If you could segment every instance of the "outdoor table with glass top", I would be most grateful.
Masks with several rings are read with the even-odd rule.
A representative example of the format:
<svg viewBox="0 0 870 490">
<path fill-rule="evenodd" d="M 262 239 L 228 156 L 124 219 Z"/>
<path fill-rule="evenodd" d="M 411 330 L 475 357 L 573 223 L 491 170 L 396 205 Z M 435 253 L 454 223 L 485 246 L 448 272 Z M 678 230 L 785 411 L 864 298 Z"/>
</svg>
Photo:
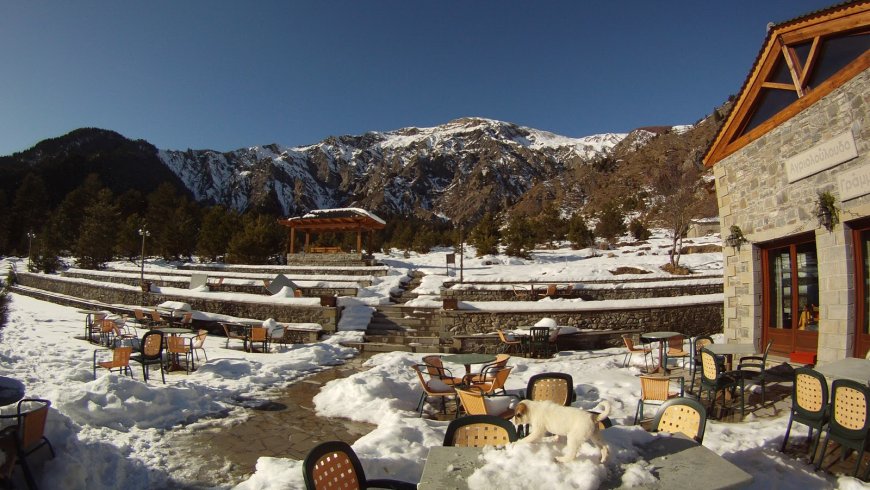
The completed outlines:
<svg viewBox="0 0 870 490">
<path fill-rule="evenodd" d="M 670 331 L 658 331 L 654 332 L 648 332 L 640 335 L 641 340 L 649 343 L 656 342 L 660 342 L 659 363 L 658 367 L 651 372 L 660 372 L 667 373 L 667 368 L 663 365 L 664 353 L 667 348 L 667 341 L 671 338 L 682 335 L 682 333 Z"/>
<path fill-rule="evenodd" d="M 442 362 L 446 362 L 456 364 L 461 364 L 465 366 L 466 375 L 469 375 L 471 371 L 471 365 L 476 364 L 484 364 L 493 362 L 496 358 L 494 355 L 474 353 L 470 353 L 466 354 L 454 354 L 441 357 Z"/>
</svg>

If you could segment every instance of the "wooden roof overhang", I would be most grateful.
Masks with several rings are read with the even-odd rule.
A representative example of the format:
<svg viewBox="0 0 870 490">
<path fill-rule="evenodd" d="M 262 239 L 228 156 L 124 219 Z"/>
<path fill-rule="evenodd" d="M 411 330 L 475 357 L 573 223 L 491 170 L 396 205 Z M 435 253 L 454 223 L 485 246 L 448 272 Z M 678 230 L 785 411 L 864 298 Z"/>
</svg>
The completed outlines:
<svg viewBox="0 0 870 490">
<path fill-rule="evenodd" d="M 379 230 L 385 228 L 385 224 L 374 219 L 368 216 L 347 216 L 343 217 L 296 217 L 277 221 L 282 225 L 287 226 L 298 231 L 319 233 L 317 232 L 346 232 L 362 230 L 367 231 Z"/>
<path fill-rule="evenodd" d="M 704 156 L 704 164 L 709 167 L 759 138 L 870 67 L 870 49 L 816 87 L 808 86 L 810 75 L 820 53 L 820 41 L 833 34 L 851 31 L 865 35 L 870 29 L 870 0 L 840 4 L 771 27 L 761 50 L 732 107 L 731 112 Z M 754 128 L 746 129 L 763 89 L 795 90 L 798 99 Z M 781 59 L 786 63 L 792 83 L 785 83 L 768 79 Z M 802 60 L 794 48 L 795 44 L 812 42 L 808 55 Z"/>
<path fill-rule="evenodd" d="M 288 245 L 288 250 L 291 254 L 295 253 L 296 245 L 296 231 L 305 232 L 305 239 L 304 250 L 309 251 L 310 233 L 345 232 L 355 232 L 357 236 L 357 251 L 362 251 L 362 232 L 369 232 L 369 250 L 371 250 L 371 238 L 374 231 L 385 228 L 385 223 L 372 215 L 360 210 L 350 209 L 333 209 L 331 210 L 316 210 L 304 216 L 278 220 L 278 223 L 290 228 L 290 239 Z"/>
</svg>

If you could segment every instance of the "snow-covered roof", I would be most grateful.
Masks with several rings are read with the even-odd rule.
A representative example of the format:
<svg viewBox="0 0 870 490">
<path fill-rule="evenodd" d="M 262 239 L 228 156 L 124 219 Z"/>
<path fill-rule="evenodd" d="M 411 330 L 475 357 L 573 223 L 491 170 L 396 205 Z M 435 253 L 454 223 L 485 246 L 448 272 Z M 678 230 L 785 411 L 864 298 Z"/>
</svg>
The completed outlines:
<svg viewBox="0 0 870 490">
<path fill-rule="evenodd" d="M 387 223 L 381 218 L 366 210 L 358 208 L 334 208 L 332 209 L 324 209 L 312 210 L 300 217 L 294 217 L 279 221 L 279 223 L 292 228 L 317 230 L 322 231 L 341 231 L 361 228 L 368 230 L 383 229 Z"/>
</svg>

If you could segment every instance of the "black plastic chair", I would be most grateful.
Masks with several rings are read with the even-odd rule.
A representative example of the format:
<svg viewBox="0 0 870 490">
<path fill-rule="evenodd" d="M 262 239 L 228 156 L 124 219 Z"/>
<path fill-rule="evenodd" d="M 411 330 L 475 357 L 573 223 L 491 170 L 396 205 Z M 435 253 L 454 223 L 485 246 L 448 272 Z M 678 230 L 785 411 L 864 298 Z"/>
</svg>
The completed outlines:
<svg viewBox="0 0 870 490">
<path fill-rule="evenodd" d="M 418 485 L 411 483 L 389 479 L 367 479 L 360 461 L 350 445 L 341 441 L 328 441 L 315 446 L 308 454 L 303 463 L 305 485 L 307 490 L 315 490 L 357 488 L 361 489 L 376 488 L 382 488 L 402 490 L 415 490 Z"/>
<path fill-rule="evenodd" d="M 703 444 L 707 416 L 705 407 L 698 401 L 690 398 L 678 397 L 669 400 L 662 404 L 653 421 L 651 431 L 656 432 L 681 433 L 692 438 L 700 444 Z"/>
<path fill-rule="evenodd" d="M 766 390 L 766 365 L 768 354 L 773 343 L 773 340 L 770 340 L 761 356 L 743 356 L 738 364 L 737 369 L 741 374 L 745 380 L 750 380 L 757 381 L 760 385 L 762 390 L 761 405 L 763 406 L 765 402 Z"/>
<path fill-rule="evenodd" d="M 18 401 L 17 414 L 0 416 L 0 419 L 16 418 L 15 430 L 16 454 L 16 463 L 21 465 L 28 487 L 33 490 L 37 488 L 33 474 L 26 458 L 44 446 L 48 446 L 52 459 L 55 455 L 54 449 L 44 433 L 49 408 L 51 404 L 50 400 L 31 398 Z M 34 408 L 23 408 L 32 406 L 38 405 Z"/>
<path fill-rule="evenodd" d="M 518 440 L 516 428 L 511 422 L 494 415 L 471 415 L 452 420 L 448 426 L 442 446 L 462 446 L 469 447 L 502 446 Z"/>
<path fill-rule="evenodd" d="M 691 349 L 692 358 L 690 364 L 690 375 L 691 379 L 690 384 L 689 393 L 694 393 L 694 388 L 695 380 L 701 367 L 701 361 L 700 352 L 702 348 L 714 343 L 712 337 L 708 336 L 697 336 L 692 341 L 692 351 Z"/>
<path fill-rule="evenodd" d="M 163 332 L 156 328 L 145 333 L 140 343 L 139 353 L 130 357 L 130 360 L 141 364 L 143 372 L 143 380 L 147 383 L 149 377 L 148 373 L 149 367 L 155 365 L 159 366 L 163 383 L 165 384 L 165 374 L 162 367 L 163 361 L 163 354 L 165 343 L 163 336 Z"/>
<path fill-rule="evenodd" d="M 701 390 L 707 392 L 711 411 L 715 406 L 715 402 L 718 397 L 718 394 L 721 390 L 723 397 L 723 410 L 725 407 L 725 391 L 730 390 L 734 393 L 738 388 L 740 391 L 740 401 L 741 417 L 745 415 L 744 386 L 743 377 L 739 371 L 725 371 L 724 366 L 724 358 L 716 355 L 706 348 L 701 348 Z"/>
<path fill-rule="evenodd" d="M 844 453 L 849 449 L 858 450 L 858 455 L 853 476 L 857 477 L 870 429 L 870 389 L 866 384 L 848 379 L 837 379 L 832 382 L 831 395 L 831 413 L 827 427 L 826 435 L 816 467 L 816 471 L 821 467 L 829 441 L 833 440 L 842 446 Z M 864 476 L 865 481 L 870 471 L 870 465 Z"/>
<path fill-rule="evenodd" d="M 809 453 L 811 459 L 815 457 L 815 452 L 821 436 L 824 426 L 828 423 L 829 413 L 828 401 L 829 395 L 827 380 L 821 373 L 809 368 L 797 368 L 795 372 L 792 394 L 792 405 L 789 420 L 780 450 L 784 453 L 786 447 L 793 421 L 809 426 L 808 438 L 813 442 Z M 816 437 L 813 437 L 813 429 L 817 429 Z"/>
<path fill-rule="evenodd" d="M 550 349 L 550 335 L 548 327 L 533 327 L 530 329 L 529 346 L 529 356 L 532 357 L 539 358 L 537 357 L 549 358 L 551 354 Z"/>
</svg>

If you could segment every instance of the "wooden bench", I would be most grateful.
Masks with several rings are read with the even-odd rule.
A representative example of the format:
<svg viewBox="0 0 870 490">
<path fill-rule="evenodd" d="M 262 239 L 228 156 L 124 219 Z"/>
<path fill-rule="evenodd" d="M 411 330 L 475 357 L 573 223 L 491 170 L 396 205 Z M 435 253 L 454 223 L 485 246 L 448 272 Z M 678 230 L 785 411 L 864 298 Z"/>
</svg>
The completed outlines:
<svg viewBox="0 0 870 490">
<path fill-rule="evenodd" d="M 311 246 L 308 251 L 310 253 L 326 253 L 330 254 L 341 253 L 342 251 L 341 247 L 337 246 Z"/>
</svg>

